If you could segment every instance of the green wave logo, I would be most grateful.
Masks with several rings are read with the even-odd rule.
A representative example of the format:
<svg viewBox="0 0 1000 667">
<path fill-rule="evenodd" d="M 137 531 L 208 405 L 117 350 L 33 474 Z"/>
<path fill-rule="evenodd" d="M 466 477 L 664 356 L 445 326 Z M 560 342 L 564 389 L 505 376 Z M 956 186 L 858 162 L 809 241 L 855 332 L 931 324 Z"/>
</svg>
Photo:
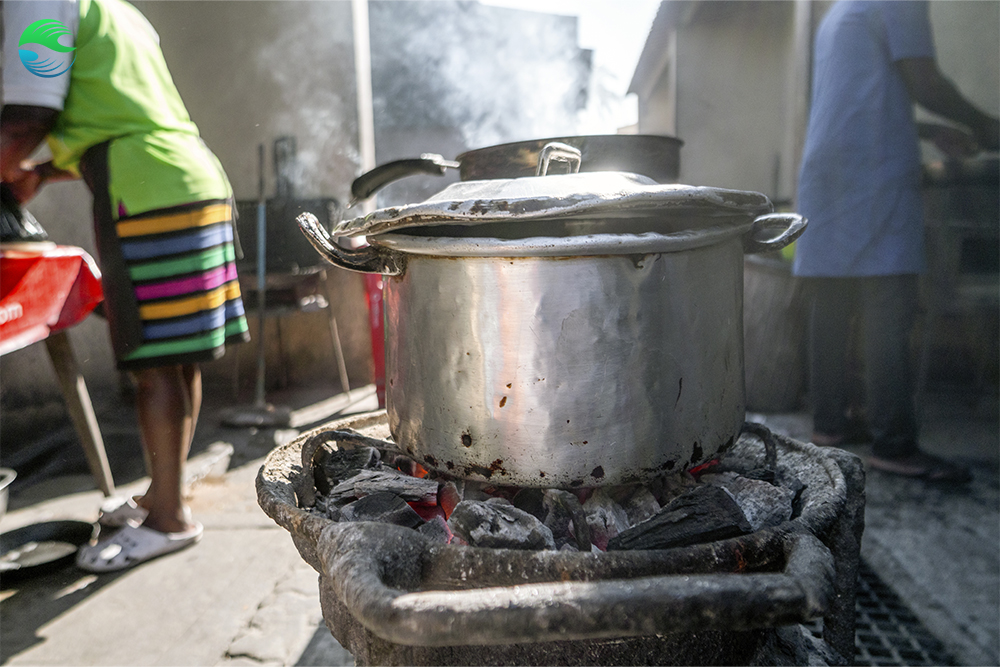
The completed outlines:
<svg viewBox="0 0 1000 667">
<path fill-rule="evenodd" d="M 19 47 L 27 45 L 43 47 L 51 51 L 62 53 L 68 53 L 74 51 L 75 47 L 64 46 L 58 42 L 60 37 L 71 34 L 69 28 L 59 21 L 42 19 L 31 24 L 22 32 L 19 42 Z M 69 63 L 64 65 L 65 59 L 56 57 L 47 57 L 43 60 L 41 54 L 29 49 L 19 48 L 19 54 L 22 64 L 33 74 L 40 77 L 51 78 L 62 74 L 69 70 L 75 60 L 75 55 Z"/>
</svg>

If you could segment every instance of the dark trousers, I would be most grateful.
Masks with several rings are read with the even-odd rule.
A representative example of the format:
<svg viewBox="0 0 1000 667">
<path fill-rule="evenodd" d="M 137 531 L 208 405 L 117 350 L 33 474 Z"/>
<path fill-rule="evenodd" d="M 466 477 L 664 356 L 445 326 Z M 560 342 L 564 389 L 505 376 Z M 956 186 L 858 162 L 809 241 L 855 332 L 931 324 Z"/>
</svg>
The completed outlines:
<svg viewBox="0 0 1000 667">
<path fill-rule="evenodd" d="M 808 278 L 811 303 L 809 332 L 810 340 L 810 388 L 813 405 L 815 431 L 833 435 L 843 433 L 846 428 L 849 380 L 847 374 L 850 335 L 853 317 L 859 317 L 865 373 L 866 403 L 875 456 L 894 458 L 917 452 L 918 429 L 914 404 L 910 338 L 917 310 L 918 280 L 916 274 L 857 278 Z"/>
</svg>

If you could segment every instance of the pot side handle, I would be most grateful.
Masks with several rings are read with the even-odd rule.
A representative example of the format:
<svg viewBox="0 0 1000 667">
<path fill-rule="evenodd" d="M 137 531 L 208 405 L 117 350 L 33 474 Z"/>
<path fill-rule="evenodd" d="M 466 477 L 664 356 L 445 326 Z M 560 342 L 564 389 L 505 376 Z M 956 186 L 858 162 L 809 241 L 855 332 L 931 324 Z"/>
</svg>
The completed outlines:
<svg viewBox="0 0 1000 667">
<path fill-rule="evenodd" d="M 390 275 L 398 275 L 403 272 L 405 262 L 403 256 L 397 253 L 370 245 L 356 250 L 345 248 L 336 243 L 328 231 L 321 225 L 316 216 L 308 212 L 304 212 L 295 219 L 300 229 L 319 254 L 327 261 L 338 267 L 357 272 Z"/>
<path fill-rule="evenodd" d="M 777 251 L 795 241 L 803 232 L 807 225 L 807 220 L 801 215 L 794 213 L 774 213 L 759 216 L 755 218 L 750 229 L 743 238 L 744 252 L 748 254 Z"/>
<path fill-rule="evenodd" d="M 356 178 L 351 184 L 352 204 L 367 199 L 384 186 L 394 181 L 404 177 L 421 173 L 440 176 L 445 174 L 447 168 L 459 168 L 461 163 L 447 160 L 438 154 L 422 154 L 419 158 L 405 159 L 393 161 L 380 165 Z"/>
</svg>

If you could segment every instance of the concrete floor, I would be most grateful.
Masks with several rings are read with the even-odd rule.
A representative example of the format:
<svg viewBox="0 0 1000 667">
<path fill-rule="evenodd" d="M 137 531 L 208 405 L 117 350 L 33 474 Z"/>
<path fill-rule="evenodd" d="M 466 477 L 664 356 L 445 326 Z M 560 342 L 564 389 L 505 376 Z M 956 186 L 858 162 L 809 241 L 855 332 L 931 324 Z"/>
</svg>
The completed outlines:
<svg viewBox="0 0 1000 667">
<path fill-rule="evenodd" d="M 294 410 L 295 427 L 277 430 L 223 427 L 219 415 L 227 406 L 221 397 L 208 395 L 189 470 L 203 476 L 190 490 L 191 507 L 207 529 L 201 544 L 123 573 L 92 577 L 70 567 L 20 581 L 5 581 L 0 596 L 0 665 L 353 665 L 353 660 L 322 625 L 315 572 L 298 556 L 287 533 L 269 520 L 255 503 L 254 479 L 263 456 L 275 446 L 337 415 L 375 408 L 371 387 L 354 391 L 352 399 L 332 398 L 320 387 L 283 392 L 268 399 Z M 1000 443 L 995 396 L 975 401 L 953 392 L 933 395 L 924 414 L 923 447 L 937 454 L 957 457 L 974 467 L 975 480 L 965 489 L 940 488 L 875 472 L 869 472 L 863 557 L 962 665 L 996 665 L 1000 663 Z M 70 442 L 51 458 L 56 460 L 16 488 L 0 530 L 56 519 L 94 520 L 102 498 L 85 471 L 76 443 Z M 117 481 L 125 494 L 141 491 L 145 487 L 131 407 L 123 405 L 98 412 Z M 749 415 L 797 439 L 808 439 L 812 424 L 807 414 Z M 233 454 L 220 466 L 211 444 L 230 444 Z M 850 448 L 863 457 L 865 446 Z"/>
<path fill-rule="evenodd" d="M 974 481 L 962 489 L 938 486 L 869 470 L 866 479 L 866 522 L 861 555 L 883 581 L 891 587 L 931 633 L 941 640 L 959 665 L 1000 665 L 1000 474 L 1000 436 L 996 396 L 978 397 L 953 390 L 930 394 L 922 418 L 921 445 L 927 452 L 966 463 L 973 470 Z M 750 415 L 749 417 L 798 439 L 807 441 L 811 432 L 811 418 L 806 414 Z M 870 447 L 862 445 L 844 447 L 862 457 L 870 453 Z"/>
</svg>

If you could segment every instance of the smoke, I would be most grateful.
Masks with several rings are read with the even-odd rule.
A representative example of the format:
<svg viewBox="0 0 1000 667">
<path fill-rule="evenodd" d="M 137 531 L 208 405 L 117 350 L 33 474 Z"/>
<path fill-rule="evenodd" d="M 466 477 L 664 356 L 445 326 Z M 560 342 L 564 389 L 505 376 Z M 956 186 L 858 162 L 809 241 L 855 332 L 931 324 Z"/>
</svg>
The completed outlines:
<svg viewBox="0 0 1000 667">
<path fill-rule="evenodd" d="M 578 48 L 576 18 L 484 6 L 474 2 L 449 1 L 431 2 L 373 1 L 370 7 L 376 124 L 413 128 L 450 126 L 459 130 L 466 147 L 479 147 L 509 141 L 577 133 L 580 112 L 586 102 L 591 52 Z"/>
<path fill-rule="evenodd" d="M 299 196 L 334 196 L 346 200 L 348 187 L 360 163 L 358 152 L 350 4 L 346 2 L 279 2 L 262 4 L 271 37 L 262 41 L 255 53 L 256 66 L 272 83 L 277 99 L 272 102 L 273 112 L 267 115 L 270 136 L 277 138 L 285 136 L 296 136 L 296 159 L 286 174 L 294 184 L 295 194 Z"/>
<path fill-rule="evenodd" d="M 591 51 L 579 48 L 577 18 L 487 6 L 464 0 L 409 1 L 373 0 L 369 5 L 376 140 L 379 161 L 437 151 L 452 159 L 460 151 L 512 141 L 589 133 L 614 132 L 616 109 L 622 98 L 609 71 L 593 69 Z M 268 136 L 296 136 L 297 160 L 292 177 L 300 196 L 332 195 L 346 201 L 348 185 L 357 174 L 358 165 L 351 6 L 348 1 L 260 3 L 266 30 L 254 53 L 255 64 L 279 99 L 270 103 Z M 429 178 L 426 195 L 443 187 L 441 179 Z M 402 188 L 399 199 L 410 202 L 417 193 Z"/>
</svg>

